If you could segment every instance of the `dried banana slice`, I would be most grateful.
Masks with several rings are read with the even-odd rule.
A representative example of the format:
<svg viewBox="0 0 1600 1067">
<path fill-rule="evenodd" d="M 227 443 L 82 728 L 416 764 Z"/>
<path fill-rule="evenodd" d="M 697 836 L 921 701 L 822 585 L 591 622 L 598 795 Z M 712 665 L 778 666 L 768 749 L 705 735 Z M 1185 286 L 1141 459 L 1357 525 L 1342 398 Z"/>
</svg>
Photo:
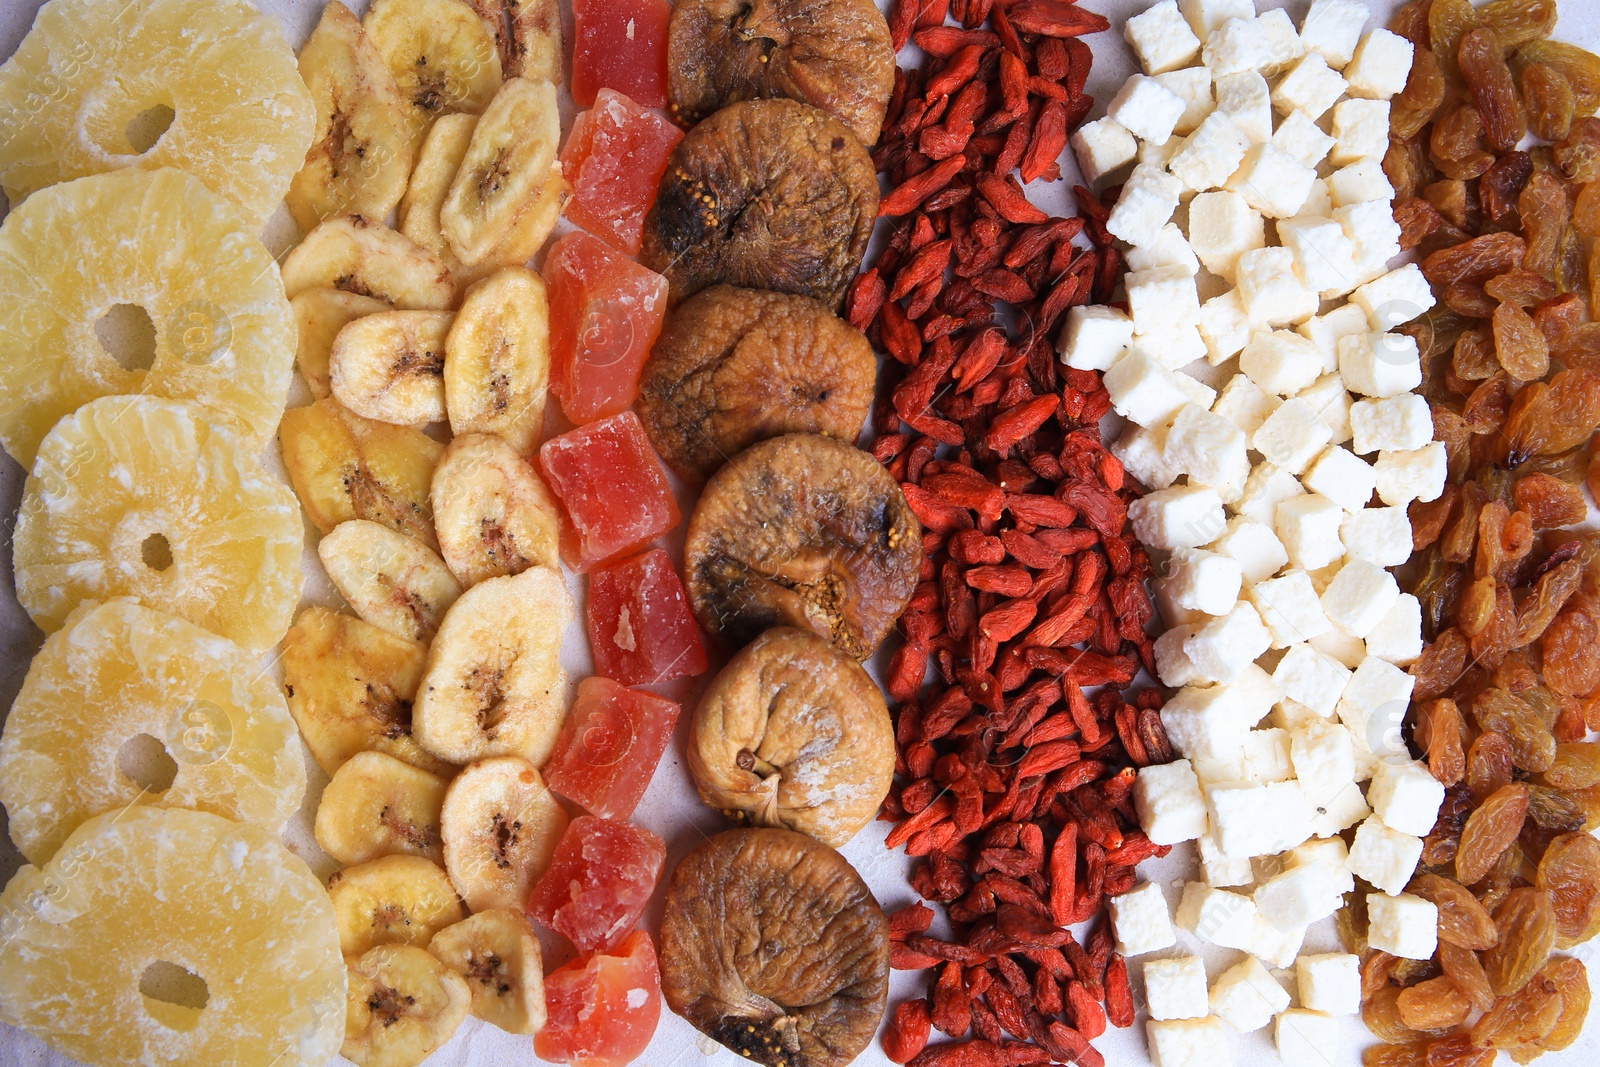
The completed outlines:
<svg viewBox="0 0 1600 1067">
<path fill-rule="evenodd" d="M 420 426 L 446 419 L 444 374 L 446 343 L 455 316 L 446 311 L 386 311 L 351 322 L 337 335 L 329 359 L 330 383 L 334 397 L 357 415 L 392 424 Z"/>
<path fill-rule="evenodd" d="M 136 807 L 100 815 L 80 826 L 48 864 L 20 868 L 0 897 L 0 1019 L 27 1029 L 71 1059 L 104 1067 L 144 1067 L 151 1064 L 225 1064 L 231 1067 L 325 1067 L 340 1044 L 345 982 L 333 907 L 314 874 L 269 831 L 200 811 Z M 149 997 L 140 992 L 147 982 L 168 987 Z M 171 996 L 186 984 L 191 996 Z"/>
<path fill-rule="evenodd" d="M 378 299 L 401 310 L 441 310 L 454 306 L 457 289 L 448 264 L 393 230 L 362 215 L 332 216 L 315 227 L 288 255 L 281 266 L 285 292 L 291 299 L 311 287 L 329 287 Z"/>
<path fill-rule="evenodd" d="M 562 82 L 562 41 L 560 12 L 557 0 L 466 0 L 494 36 L 498 47 L 504 76 L 543 80 L 558 84 Z"/>
<path fill-rule="evenodd" d="M 426 665 L 425 645 L 396 635 L 360 619 L 319 606 L 305 608 L 285 638 L 282 659 L 289 709 L 315 759 L 325 773 L 334 775 L 344 763 L 366 749 L 383 752 L 430 773 L 448 778 L 456 768 L 422 750 L 411 736 L 412 703 Z"/>
<path fill-rule="evenodd" d="M 414 706 L 413 732 L 419 744 L 439 758 L 460 764 L 495 755 L 519 755 L 538 767 L 548 759 L 565 714 L 566 676 L 559 657 L 563 634 L 575 615 L 573 603 L 559 569 L 539 566 L 516 575 L 483 581 L 465 592 L 446 615 L 429 649 L 428 666 Z"/>
<path fill-rule="evenodd" d="M 292 379 L 293 321 L 272 256 L 242 221 L 234 206 L 182 171 L 125 170 L 52 187 L 13 207 L 0 230 L 0 444 L 25 468 L 30 468 L 41 440 L 59 420 L 96 396 L 140 394 L 201 402 L 236 426 L 253 451 L 269 438 L 281 415 Z M 142 311 L 147 350 L 131 343 L 116 356 L 101 342 L 97 325 L 118 306 L 135 321 Z M 0 124 L 0 141 L 14 132 Z"/>
<path fill-rule="evenodd" d="M 462 592 L 444 562 L 424 544 L 377 523 L 356 519 L 342 523 L 320 541 L 317 552 L 333 584 L 362 619 L 405 638 L 424 641 L 431 639 L 445 614 Z"/>
<path fill-rule="evenodd" d="M 516 908 L 483 910 L 433 936 L 427 950 L 466 981 L 471 992 L 471 1014 L 511 1034 L 533 1034 L 542 1031 L 546 1021 L 541 950 L 538 941 L 519 904 Z"/>
<path fill-rule="evenodd" d="M 475 114 L 457 113 L 438 116 L 422 143 L 406 192 L 399 205 L 397 216 L 398 231 L 448 264 L 459 277 L 462 268 L 440 230 L 439 212 L 461 162 L 465 157 L 478 118 Z"/>
<path fill-rule="evenodd" d="M 308 517 L 323 535 L 348 519 L 375 521 L 433 547 L 435 543 L 429 489 L 444 447 L 418 430 L 361 418 L 330 398 L 285 412 L 279 431 L 281 450 L 290 481 Z"/>
<path fill-rule="evenodd" d="M 344 4 L 330 0 L 299 56 L 299 71 L 316 105 L 316 127 L 301 169 L 295 174 L 286 198 L 288 209 L 303 232 L 309 232 L 327 217 L 348 214 L 383 220 L 403 195 L 415 154 L 414 135 L 408 107 L 390 71 L 362 25 Z"/>
<path fill-rule="evenodd" d="M 0 736 L 0 801 L 8 812 L 10 836 L 30 862 L 43 863 L 81 822 L 96 814 L 141 803 L 204 810 L 280 833 L 304 796 L 306 776 L 295 724 L 274 681 L 261 672 L 254 656 L 188 622 L 124 599 L 81 607 L 34 657 Z M 153 781 L 133 765 L 142 744 L 162 773 Z"/>
<path fill-rule="evenodd" d="M 554 851 L 567 825 L 568 817 L 533 765 L 518 756 L 500 756 L 482 760 L 464 769 L 449 786 L 441 816 L 445 865 L 454 885 L 471 910 L 523 907 L 531 887 L 547 869 Z"/>
<path fill-rule="evenodd" d="M 340 1054 L 360 1067 L 415 1067 L 450 1039 L 466 1016 L 473 997 L 465 980 L 424 949 L 405 945 L 378 945 L 349 963 L 344 1036 Z"/>
<path fill-rule="evenodd" d="M 341 950 L 347 957 L 361 955 L 376 945 L 391 944 L 426 946 L 436 932 L 465 918 L 466 912 L 444 869 L 422 856 L 390 855 L 342 870 L 328 880 L 328 894 L 334 906 Z"/>
<path fill-rule="evenodd" d="M 361 752 L 349 759 L 335 772 L 320 799 L 314 823 L 315 839 L 324 852 L 342 865 L 359 864 L 388 855 L 406 854 L 421 856 L 439 864 L 443 859 L 439 821 L 448 781 L 382 752 Z"/>
<path fill-rule="evenodd" d="M 501 84 L 501 63 L 493 36 L 471 10 L 457 0 L 374 0 L 363 19 L 364 27 L 393 76 L 408 111 L 408 122 L 418 140 L 437 116 L 453 112 L 481 112 Z"/>
<path fill-rule="evenodd" d="M 490 578 L 516 574 L 534 565 L 557 566 L 559 558 L 560 518 L 559 505 L 533 465 L 501 437 L 474 433 L 457 436 L 447 448 L 434 473 L 431 497 L 442 557 L 465 588 Z"/>
<path fill-rule="evenodd" d="M 510 234 L 518 217 L 544 186 L 555 158 L 561 130 L 553 83 L 514 78 L 504 83 L 476 125 L 466 154 L 440 210 L 441 228 L 457 258 L 468 266 L 476 265 Z"/>
<path fill-rule="evenodd" d="M 549 307 L 545 283 L 539 275 L 524 267 L 508 267 L 482 281 L 469 290 L 446 340 L 443 380 L 448 415 L 452 433 L 495 433 L 507 440 L 519 453 L 530 454 L 537 446 L 543 425 L 549 377 Z"/>
<path fill-rule="evenodd" d="M 389 305 L 380 300 L 327 287 L 319 287 L 302 291 L 291 302 L 298 329 L 296 364 L 314 399 L 324 399 L 330 396 L 329 359 L 335 337 L 344 326 L 360 318 L 390 310 Z"/>
<path fill-rule="evenodd" d="M 25 488 L 12 548 L 18 599 L 40 628 L 53 633 L 83 601 L 131 596 L 253 650 L 271 648 L 287 630 L 300 595 L 303 527 L 290 489 L 268 473 L 245 443 L 201 405 L 146 397 L 111 396 L 92 401 L 61 420 L 44 440 Z"/>
<path fill-rule="evenodd" d="M 237 206 L 250 229 L 257 233 L 282 199 L 312 140 L 316 111 L 279 22 L 246 0 L 54 0 L 46 4 L 5 4 L 8 13 L 34 12 L 31 30 L 0 70 L 0 178 L 13 210 L 39 188 L 118 169 L 180 168 Z M 63 263 L 98 263 L 97 259 L 63 256 Z M 156 112 L 169 124 L 141 120 Z"/>
</svg>

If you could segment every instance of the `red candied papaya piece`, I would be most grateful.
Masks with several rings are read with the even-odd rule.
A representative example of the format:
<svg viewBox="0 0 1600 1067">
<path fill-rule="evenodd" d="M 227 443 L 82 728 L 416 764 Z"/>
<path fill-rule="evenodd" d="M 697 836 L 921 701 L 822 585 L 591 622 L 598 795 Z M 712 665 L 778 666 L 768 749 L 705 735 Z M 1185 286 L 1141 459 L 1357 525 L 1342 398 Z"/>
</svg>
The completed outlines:
<svg viewBox="0 0 1600 1067">
<path fill-rule="evenodd" d="M 639 919 L 655 887 L 665 859 L 665 844 L 659 836 L 626 822 L 586 814 L 571 821 L 556 847 L 550 865 L 528 896 L 527 911 L 533 919 L 566 937 L 583 954 L 606 950 L 618 944 Z"/>
<path fill-rule="evenodd" d="M 671 7 L 667 0 L 573 0 L 574 33 L 571 93 L 579 106 L 590 107 L 601 88 L 616 89 L 649 108 L 667 106 L 667 44 Z"/>
<path fill-rule="evenodd" d="M 573 193 L 563 213 L 571 222 L 631 256 L 640 252 L 643 226 L 671 152 L 684 134 L 661 113 L 642 107 L 622 93 L 601 88 L 593 107 L 578 116 L 560 156 L 563 174 Z"/>
<path fill-rule="evenodd" d="M 583 806 L 589 813 L 612 819 L 627 819 L 642 798 L 672 734 L 680 709 L 678 704 L 646 692 L 630 689 L 606 677 L 589 677 L 579 684 L 576 700 L 569 711 L 544 774 L 551 789 Z"/>
<path fill-rule="evenodd" d="M 635 551 L 674 527 L 681 517 L 662 463 L 650 445 L 637 415 L 629 411 L 555 436 L 540 447 L 539 460 L 548 485 L 561 502 L 567 522 L 563 538 L 563 552 L 574 569 L 584 573 L 598 563 Z"/>
<path fill-rule="evenodd" d="M 698 675 L 708 667 L 702 636 L 689 605 L 685 589 L 665 550 L 652 549 L 638 556 L 594 570 L 589 578 L 588 629 L 597 672 L 628 686 L 647 685 Z"/>
<path fill-rule="evenodd" d="M 634 931 L 613 951 L 573 960 L 543 978 L 548 1018 L 544 1029 L 534 1037 L 534 1052 L 541 1060 L 583 1067 L 623 1067 L 643 1054 L 657 1027 L 661 1010 L 660 974 L 653 945 L 645 931 Z"/>
</svg>

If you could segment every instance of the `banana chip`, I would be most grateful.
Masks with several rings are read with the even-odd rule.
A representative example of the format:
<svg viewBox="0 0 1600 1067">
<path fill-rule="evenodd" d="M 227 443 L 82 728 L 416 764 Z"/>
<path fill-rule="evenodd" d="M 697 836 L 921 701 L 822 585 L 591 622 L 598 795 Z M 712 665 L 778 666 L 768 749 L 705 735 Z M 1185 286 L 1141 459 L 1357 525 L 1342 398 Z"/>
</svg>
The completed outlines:
<svg viewBox="0 0 1600 1067">
<path fill-rule="evenodd" d="M 443 381 L 447 412 L 453 434 L 492 433 L 504 437 L 519 453 L 530 454 L 537 445 L 543 425 L 550 367 L 549 338 L 549 307 L 545 283 L 539 275 L 524 267 L 509 267 L 485 279 L 469 291 L 446 339 Z"/>
<path fill-rule="evenodd" d="M 407 855 L 391 855 L 342 870 L 328 880 L 328 892 L 334 906 L 341 950 L 346 957 L 358 956 L 379 945 L 401 945 L 426 946 L 436 932 L 465 918 L 466 912 L 444 869 L 425 858 Z"/>
<path fill-rule="evenodd" d="M 501 62 L 494 37 L 469 7 L 456 0 L 374 0 L 362 24 L 392 75 L 408 112 L 407 118 L 414 136 L 419 139 L 436 117 L 453 112 L 481 112 L 501 84 Z"/>
<path fill-rule="evenodd" d="M 424 545 L 377 523 L 358 519 L 343 523 L 319 541 L 318 554 L 333 584 L 362 619 L 408 639 L 426 641 L 433 636 L 447 610 L 460 595 L 460 588 L 441 559 Z"/>
<path fill-rule="evenodd" d="M 452 1037 L 468 1013 L 472 995 L 464 979 L 423 948 L 399 945 L 380 945 L 349 962 L 345 1032 L 341 1055 L 361 1067 L 415 1067 Z"/>
<path fill-rule="evenodd" d="M 329 357 L 330 385 L 335 399 L 360 416 L 397 425 L 421 426 L 446 419 L 445 374 L 446 341 L 455 318 L 449 311 L 388 311 L 364 317 L 345 326 L 337 336 Z"/>
<path fill-rule="evenodd" d="M 487 758 L 464 769 L 449 786 L 441 816 L 445 866 L 454 885 L 471 910 L 523 907 L 533 884 L 543 875 L 567 826 L 568 816 L 531 763 L 515 755 Z"/>
<path fill-rule="evenodd" d="M 456 299 L 456 284 L 448 264 L 395 231 L 362 215 L 332 216 L 315 227 L 285 259 L 281 272 L 286 294 L 292 299 L 309 288 L 328 287 L 377 299 L 401 310 L 440 310 L 452 307 Z"/>
<path fill-rule="evenodd" d="M 459 260 L 469 267 L 477 265 L 512 232 L 518 218 L 545 185 L 555 159 L 560 137 L 560 123 L 553 83 L 514 78 L 504 83 L 477 123 L 466 153 L 440 210 L 442 232 Z"/>
<path fill-rule="evenodd" d="M 415 155 L 414 131 L 395 80 L 356 17 L 339 0 L 331 0 L 299 56 L 299 71 L 314 100 L 317 115 L 314 136 L 302 168 L 293 178 L 285 202 L 302 232 L 309 232 L 329 215 L 352 214 L 383 220 L 402 197 Z"/>
<path fill-rule="evenodd" d="M 505 76 L 549 81 L 558 84 L 562 81 L 562 43 L 560 11 L 557 0 L 466 0 L 493 35 L 499 49 L 502 70 Z"/>
<path fill-rule="evenodd" d="M 440 816 L 448 781 L 381 752 L 369 751 L 354 755 L 336 771 L 322 794 L 315 817 L 314 832 L 317 843 L 331 858 L 343 865 L 359 864 L 389 855 L 418 855 L 438 863 L 443 862 Z"/>
<path fill-rule="evenodd" d="M 300 292 L 291 302 L 298 328 L 296 364 L 314 398 L 323 399 L 331 395 L 329 376 L 329 359 L 334 340 L 342 327 L 359 318 L 389 310 L 389 305 L 373 298 L 324 287 L 317 287 Z"/>
<path fill-rule="evenodd" d="M 566 677 L 559 655 L 564 632 L 574 617 L 574 607 L 559 569 L 534 566 L 517 575 L 486 580 L 466 591 L 451 607 L 432 642 L 427 669 L 414 706 L 413 731 L 419 743 L 439 758 L 461 765 L 493 755 L 519 755 L 537 767 L 549 758 L 566 711 Z"/>
<path fill-rule="evenodd" d="M 519 904 L 513 908 L 484 910 L 434 935 L 427 950 L 466 981 L 471 993 L 471 1013 L 511 1034 L 535 1034 L 543 1029 L 546 1021 L 541 948 Z"/>
<path fill-rule="evenodd" d="M 463 434 L 452 441 L 435 471 L 431 495 L 442 557 L 465 588 L 491 578 L 516 574 L 534 565 L 557 566 L 559 561 L 560 507 L 531 461 L 498 436 L 481 434 Z"/>
</svg>

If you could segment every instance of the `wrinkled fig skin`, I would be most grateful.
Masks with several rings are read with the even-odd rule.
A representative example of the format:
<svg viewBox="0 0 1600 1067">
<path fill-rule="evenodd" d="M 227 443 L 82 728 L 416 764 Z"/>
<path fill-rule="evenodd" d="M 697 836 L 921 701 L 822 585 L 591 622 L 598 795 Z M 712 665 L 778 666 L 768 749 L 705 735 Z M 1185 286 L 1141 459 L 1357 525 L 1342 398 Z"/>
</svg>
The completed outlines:
<svg viewBox="0 0 1600 1067">
<path fill-rule="evenodd" d="M 812 105 L 839 118 L 865 146 L 876 143 L 893 86 L 895 61 L 888 25 L 874 0 L 678 0 L 673 9 L 668 38 L 669 99 L 673 119 L 687 128 L 728 104 L 755 98 L 787 98 Z"/>
<path fill-rule="evenodd" d="M 803 835 L 782 829 L 738 829 L 719 833 L 683 859 L 669 880 L 661 936 L 662 987 L 667 1004 L 695 1027 L 736 1052 L 769 1067 L 844 1067 L 871 1043 L 886 1005 L 889 950 L 886 921 L 870 890 L 840 853 Z"/>
<path fill-rule="evenodd" d="M 645 226 L 640 262 L 668 278 L 673 305 L 716 283 L 813 296 L 837 310 L 861 262 L 878 210 L 878 181 L 869 155 L 845 125 L 818 109 L 789 100 L 751 100 L 726 107 L 690 130 L 671 155 Z"/>
<path fill-rule="evenodd" d="M 688 755 L 689 768 L 702 801 L 739 821 L 800 831 L 836 848 L 843 845 L 874 817 L 891 783 L 894 767 L 894 733 L 882 694 L 861 665 L 809 630 L 775 626 L 736 654 L 710 684 L 692 718 Z"/>
<path fill-rule="evenodd" d="M 701 483 L 733 455 L 757 441 L 793 432 L 815 432 L 853 443 L 860 434 L 873 399 L 876 365 L 867 337 L 810 297 L 715 285 L 689 299 L 671 313 L 642 373 L 637 409 L 654 446 L 668 465 L 693 485 Z"/>
<path fill-rule="evenodd" d="M 733 458 L 709 480 L 689 522 L 686 545 L 686 580 L 693 610 L 703 629 L 738 648 L 774 624 L 812 629 L 850 656 L 863 660 L 877 648 L 908 603 L 918 577 L 922 553 L 920 526 L 897 484 L 871 456 L 837 440 L 813 434 L 792 434 L 758 443 Z"/>
</svg>

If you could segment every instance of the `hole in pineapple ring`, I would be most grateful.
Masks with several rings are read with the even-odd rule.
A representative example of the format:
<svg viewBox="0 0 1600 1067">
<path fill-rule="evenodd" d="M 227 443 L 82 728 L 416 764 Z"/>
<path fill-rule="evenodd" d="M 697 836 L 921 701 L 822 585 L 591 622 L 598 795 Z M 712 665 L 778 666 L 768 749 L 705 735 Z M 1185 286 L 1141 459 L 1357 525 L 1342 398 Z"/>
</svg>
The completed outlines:
<svg viewBox="0 0 1600 1067">
<path fill-rule="evenodd" d="M 140 544 L 140 553 L 143 563 L 152 570 L 159 572 L 165 571 L 172 566 L 174 562 L 169 541 L 163 534 L 158 532 L 149 534 Z"/>
<path fill-rule="evenodd" d="M 99 319 L 94 328 L 95 334 L 103 350 L 123 368 L 130 371 L 149 370 L 154 363 L 156 352 L 156 330 L 148 313 L 140 305 L 122 303 L 114 305 Z"/>
<path fill-rule="evenodd" d="M 139 990 L 143 997 L 146 1011 L 159 1022 L 170 1029 L 185 1031 L 191 1030 L 198 1024 L 200 1013 L 209 1002 L 209 988 L 204 979 L 178 964 L 159 959 L 145 968 L 140 977 Z"/>
<path fill-rule="evenodd" d="M 153 795 L 162 794 L 170 788 L 178 772 L 178 765 L 161 741 L 151 734 L 141 733 L 130 738 L 118 748 L 116 763 L 118 772 L 132 784 Z"/>
<path fill-rule="evenodd" d="M 134 115 L 128 122 L 124 130 L 124 134 L 133 153 L 142 155 L 154 147 L 171 125 L 175 118 L 175 110 L 167 104 L 157 104 Z"/>
</svg>

